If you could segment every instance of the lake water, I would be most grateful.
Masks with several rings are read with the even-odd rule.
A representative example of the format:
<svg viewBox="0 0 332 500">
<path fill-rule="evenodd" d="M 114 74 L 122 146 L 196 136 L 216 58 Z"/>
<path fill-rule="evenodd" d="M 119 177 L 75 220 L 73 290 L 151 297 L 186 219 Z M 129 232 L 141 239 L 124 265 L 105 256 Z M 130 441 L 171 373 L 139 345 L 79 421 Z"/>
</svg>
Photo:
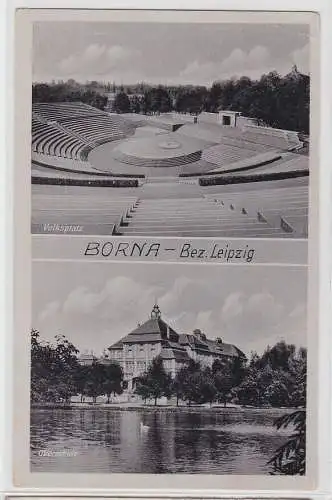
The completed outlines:
<svg viewBox="0 0 332 500">
<path fill-rule="evenodd" d="M 31 472 L 106 473 L 191 473 L 216 474 L 269 474 L 271 468 L 267 463 L 277 448 L 285 442 L 290 432 L 277 431 L 273 425 L 274 420 L 284 412 L 276 410 L 236 409 L 178 411 L 152 410 L 122 410 L 98 408 L 90 409 L 75 408 L 71 409 L 33 409 L 31 415 Z M 141 421 L 149 430 L 141 430 Z"/>
</svg>

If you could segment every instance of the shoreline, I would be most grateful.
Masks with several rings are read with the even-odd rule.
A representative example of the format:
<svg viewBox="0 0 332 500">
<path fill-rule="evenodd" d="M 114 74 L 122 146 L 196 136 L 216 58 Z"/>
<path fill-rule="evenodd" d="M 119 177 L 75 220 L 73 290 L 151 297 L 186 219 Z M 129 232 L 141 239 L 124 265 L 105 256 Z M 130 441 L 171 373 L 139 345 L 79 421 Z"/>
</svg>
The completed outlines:
<svg viewBox="0 0 332 500">
<path fill-rule="evenodd" d="M 163 405 L 152 405 L 134 404 L 130 403 L 126 404 L 120 403 L 95 403 L 76 403 L 66 404 L 56 403 L 52 404 L 42 403 L 35 403 L 30 406 L 31 410 L 53 410 L 57 409 L 66 410 L 73 410 L 77 409 L 90 410 L 130 411 L 169 412 L 202 412 L 241 413 L 249 410 L 259 412 L 276 412 L 291 413 L 298 410 L 306 411 L 306 408 L 259 407 L 241 406 L 229 406 L 217 405 L 213 407 L 196 405 L 189 406 Z"/>
</svg>

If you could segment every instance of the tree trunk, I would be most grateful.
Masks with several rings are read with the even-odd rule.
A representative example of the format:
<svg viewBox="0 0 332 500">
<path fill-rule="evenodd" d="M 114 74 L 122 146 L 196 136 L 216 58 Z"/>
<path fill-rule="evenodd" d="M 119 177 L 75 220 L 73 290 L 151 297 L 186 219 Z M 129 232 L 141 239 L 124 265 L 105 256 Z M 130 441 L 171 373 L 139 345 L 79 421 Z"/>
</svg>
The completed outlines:
<svg viewBox="0 0 332 500">
<path fill-rule="evenodd" d="M 155 397 L 155 398 L 154 402 L 155 400 L 154 404 L 156 407 L 157 403 L 157 397 Z"/>
<path fill-rule="evenodd" d="M 176 403 L 177 408 L 179 404 L 179 397 L 177 394 Z"/>
<path fill-rule="evenodd" d="M 80 399 L 82 404 L 83 402 L 83 394 L 81 394 L 81 398 Z"/>
<path fill-rule="evenodd" d="M 111 403 L 110 402 L 110 394 L 107 394 L 107 404 Z"/>
</svg>

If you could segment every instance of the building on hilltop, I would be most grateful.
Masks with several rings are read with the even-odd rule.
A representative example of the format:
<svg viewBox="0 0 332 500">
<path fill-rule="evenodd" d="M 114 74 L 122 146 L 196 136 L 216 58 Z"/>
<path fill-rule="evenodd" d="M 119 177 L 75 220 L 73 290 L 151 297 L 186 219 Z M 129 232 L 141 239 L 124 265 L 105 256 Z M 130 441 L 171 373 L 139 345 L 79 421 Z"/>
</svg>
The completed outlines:
<svg viewBox="0 0 332 500">
<path fill-rule="evenodd" d="M 245 359 L 245 355 L 235 345 L 224 343 L 221 339 L 211 340 L 197 328 L 190 334 L 179 334 L 162 319 L 158 305 L 154 305 L 149 319 L 141 324 L 126 336 L 108 348 L 108 359 L 117 362 L 123 367 L 124 379 L 128 384 L 128 389 L 132 390 L 135 386 L 135 380 L 145 372 L 154 358 L 160 356 L 163 361 L 164 368 L 172 377 L 192 359 L 200 363 L 204 366 L 212 366 L 214 360 L 230 361 L 236 359 Z"/>
</svg>

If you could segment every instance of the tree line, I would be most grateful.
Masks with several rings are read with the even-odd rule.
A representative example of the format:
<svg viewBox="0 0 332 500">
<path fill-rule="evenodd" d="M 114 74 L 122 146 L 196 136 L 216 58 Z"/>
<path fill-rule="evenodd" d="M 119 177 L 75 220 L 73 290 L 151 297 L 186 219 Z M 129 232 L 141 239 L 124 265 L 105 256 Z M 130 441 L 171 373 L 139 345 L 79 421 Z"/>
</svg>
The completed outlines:
<svg viewBox="0 0 332 500">
<path fill-rule="evenodd" d="M 106 395 L 108 404 L 112 395 L 121 394 L 125 387 L 122 368 L 117 362 L 100 362 L 96 360 L 88 365 L 80 364 L 78 356 L 79 352 L 77 348 L 62 335 L 56 336 L 54 343 L 41 341 L 39 332 L 33 329 L 31 333 L 31 403 L 70 403 L 72 397 L 80 394 L 82 403 L 85 397 L 91 397 L 95 403 L 99 395 Z"/>
<path fill-rule="evenodd" d="M 135 393 L 144 400 L 153 400 L 155 405 L 160 397 L 175 398 L 177 405 L 181 401 L 188 405 L 208 403 L 235 404 L 243 406 L 270 407 L 306 407 L 306 350 L 302 348 L 298 349 L 282 341 L 272 347 L 268 347 L 261 356 L 253 352 L 249 361 L 237 357 L 234 361 L 223 362 L 217 359 L 210 368 L 192 360 L 179 370 L 173 379 L 165 369 L 160 357 L 155 358 L 145 372 L 135 380 Z M 116 361 L 94 359 L 88 366 L 80 363 L 78 349 L 62 335 L 56 336 L 54 343 L 43 342 L 38 331 L 32 329 L 31 334 L 31 402 L 69 402 L 73 396 L 92 397 L 95 402 L 98 396 L 106 396 L 109 403 L 112 394 L 121 394 L 127 387 L 122 368 Z"/>
<path fill-rule="evenodd" d="M 67 81 L 69 82 L 50 83 L 52 84 L 40 83 L 33 84 L 32 89 L 32 103 L 46 103 L 69 102 L 82 102 L 99 109 L 103 111 L 107 103 L 107 96 L 97 88 L 83 85 L 80 85 L 73 81 Z"/>
<path fill-rule="evenodd" d="M 154 400 L 154 405 L 160 397 L 175 397 L 178 406 L 180 400 L 187 404 L 220 403 L 225 406 L 228 402 L 243 406 L 266 407 L 306 407 L 306 350 L 302 348 L 297 351 L 294 345 L 289 345 L 282 341 L 271 348 L 267 348 L 261 357 L 253 353 L 248 363 L 241 358 L 237 358 L 233 361 L 223 362 L 217 358 L 210 367 L 204 367 L 199 363 L 193 360 L 179 370 L 173 379 L 166 371 L 160 358 L 155 358 L 144 374 L 136 380 L 135 393 L 145 400 Z"/>
<path fill-rule="evenodd" d="M 107 94 L 110 89 L 116 94 L 113 104 L 113 111 L 120 113 L 132 112 L 146 114 L 157 114 L 173 111 L 198 115 L 202 112 L 217 112 L 221 110 L 232 110 L 241 112 L 246 116 L 256 118 L 264 124 L 272 127 L 299 131 L 309 135 L 310 94 L 310 76 L 300 73 L 295 66 L 289 74 L 282 76 L 275 71 L 262 75 L 260 79 L 255 80 L 245 76 L 214 82 L 211 87 L 190 85 L 182 86 L 153 86 L 142 83 L 126 87 L 107 84 L 102 85 L 95 82 L 88 84 L 79 84 L 73 80 L 49 84 L 34 83 L 32 90 L 32 102 L 41 102 L 81 101 L 104 110 L 107 102 Z"/>
</svg>

